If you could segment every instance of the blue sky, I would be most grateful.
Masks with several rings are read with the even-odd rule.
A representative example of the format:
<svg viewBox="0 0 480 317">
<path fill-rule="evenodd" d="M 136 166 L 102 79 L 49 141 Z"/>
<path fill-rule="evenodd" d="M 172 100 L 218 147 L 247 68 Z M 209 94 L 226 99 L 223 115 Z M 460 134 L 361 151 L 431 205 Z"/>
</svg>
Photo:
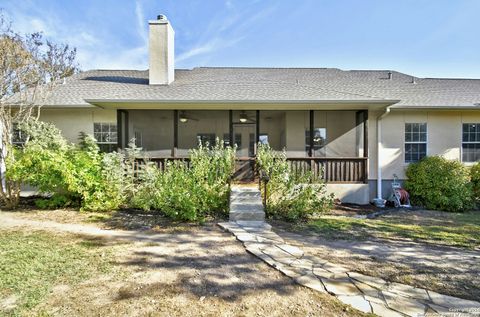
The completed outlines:
<svg viewBox="0 0 480 317">
<path fill-rule="evenodd" d="M 148 69 L 147 20 L 154 19 L 158 13 L 166 14 L 176 31 L 176 68 L 190 68 L 200 66 L 316 67 L 335 67 L 343 69 L 393 69 L 421 77 L 457 77 L 480 78 L 480 24 L 477 19 L 480 8 L 480 0 L 251 0 L 26 0 L 0 0 L 0 6 L 13 22 L 14 28 L 23 33 L 39 31 L 58 42 L 66 42 L 78 48 L 78 59 L 82 69 L 102 68 L 113 69 Z"/>
</svg>

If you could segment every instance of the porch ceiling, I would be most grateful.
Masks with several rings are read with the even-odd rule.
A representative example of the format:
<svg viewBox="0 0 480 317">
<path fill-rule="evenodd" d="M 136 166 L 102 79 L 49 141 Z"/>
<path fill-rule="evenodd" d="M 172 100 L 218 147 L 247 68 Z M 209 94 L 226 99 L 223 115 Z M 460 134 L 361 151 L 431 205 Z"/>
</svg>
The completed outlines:
<svg viewBox="0 0 480 317">
<path fill-rule="evenodd" d="M 245 101 L 241 102 L 237 101 L 194 101 L 175 101 L 133 100 L 117 100 L 95 99 L 85 99 L 89 104 L 106 109 L 146 109 L 181 110 L 382 110 L 400 101 L 398 100 L 344 100 L 340 101 L 336 100 L 323 100 L 299 101 L 295 100 L 275 101 Z"/>
</svg>

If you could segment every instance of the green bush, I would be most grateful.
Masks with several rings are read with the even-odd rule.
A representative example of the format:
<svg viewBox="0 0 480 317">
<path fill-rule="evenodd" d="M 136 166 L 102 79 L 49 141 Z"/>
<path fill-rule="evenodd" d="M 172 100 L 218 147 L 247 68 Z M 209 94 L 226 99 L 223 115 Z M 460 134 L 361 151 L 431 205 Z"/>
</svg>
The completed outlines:
<svg viewBox="0 0 480 317">
<path fill-rule="evenodd" d="M 475 164 L 470 168 L 470 176 L 472 187 L 474 200 L 478 202 L 480 199 L 480 162 L 479 162 Z"/>
<path fill-rule="evenodd" d="M 314 214 L 324 212 L 332 208 L 334 200 L 333 194 L 327 195 L 326 186 L 323 182 L 312 182 L 312 174 L 308 172 L 301 175 L 292 173 L 288 164 L 285 152 L 279 152 L 273 151 L 268 145 L 258 144 L 257 165 L 258 168 L 264 176 L 268 177 L 268 182 L 262 182 L 262 194 L 264 194 L 266 185 L 267 197 L 267 203 L 266 207 L 267 215 L 276 218 L 292 221 L 305 219 Z"/>
<path fill-rule="evenodd" d="M 199 221 L 208 215 L 226 214 L 228 210 L 229 182 L 234 170 L 235 158 L 235 149 L 223 146 L 223 142 L 216 141 L 216 146 L 211 147 L 200 145 L 198 149 L 190 151 L 190 163 L 188 168 L 185 161 L 169 162 L 162 173 L 156 167 L 148 163 L 139 168 L 138 185 L 131 201 L 132 207 L 147 210 L 157 210 L 172 218 L 179 220 Z"/>
<path fill-rule="evenodd" d="M 37 202 L 37 206 L 44 208 L 53 208 L 71 206 L 80 206 L 83 210 L 96 211 L 102 211 L 116 209 L 123 203 L 122 186 L 122 179 L 123 170 L 121 158 L 113 154 L 101 154 L 95 140 L 89 135 L 81 134 L 81 142 L 77 146 L 69 144 L 61 135 L 60 131 L 51 124 L 43 122 L 33 121 L 25 124 L 24 130 L 29 137 L 24 147 L 16 150 L 16 160 L 7 169 L 10 178 L 35 186 L 42 194 L 51 195 L 51 199 L 42 199 Z"/>
<path fill-rule="evenodd" d="M 438 156 L 431 156 L 423 159 L 419 162 L 410 164 L 407 169 L 406 173 L 407 179 L 405 183 L 405 188 L 410 194 L 412 203 L 429 209 L 456 212 L 466 211 L 473 207 L 472 190 L 468 170 L 461 162 L 449 160 Z"/>
</svg>

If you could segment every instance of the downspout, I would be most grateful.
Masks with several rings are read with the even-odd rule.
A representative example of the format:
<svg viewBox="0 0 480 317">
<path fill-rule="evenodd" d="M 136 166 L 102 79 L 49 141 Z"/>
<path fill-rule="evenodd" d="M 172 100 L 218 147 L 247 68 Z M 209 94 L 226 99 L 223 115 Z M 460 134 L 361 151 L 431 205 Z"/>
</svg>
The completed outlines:
<svg viewBox="0 0 480 317">
<path fill-rule="evenodd" d="M 382 174 L 381 153 L 382 137 L 381 120 L 387 116 L 390 112 L 391 110 L 389 105 L 382 114 L 377 117 L 377 200 L 383 201 L 382 194 Z"/>
</svg>

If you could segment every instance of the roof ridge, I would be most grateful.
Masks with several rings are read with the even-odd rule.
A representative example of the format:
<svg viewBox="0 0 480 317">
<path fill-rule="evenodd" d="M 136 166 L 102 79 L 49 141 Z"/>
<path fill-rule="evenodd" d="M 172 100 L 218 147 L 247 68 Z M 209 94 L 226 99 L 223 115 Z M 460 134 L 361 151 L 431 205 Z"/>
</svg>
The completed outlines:
<svg viewBox="0 0 480 317">
<path fill-rule="evenodd" d="M 480 78 L 458 78 L 440 77 L 425 77 L 420 79 L 431 80 L 459 80 L 476 81 L 480 81 Z"/>
<path fill-rule="evenodd" d="M 196 69 L 293 69 L 291 70 L 296 69 L 302 70 L 309 69 L 316 70 L 320 69 L 325 70 L 325 69 L 338 70 L 342 71 L 341 69 L 332 67 L 280 67 L 263 67 L 243 66 L 201 66 L 199 67 L 194 67 L 193 70 Z"/>
</svg>

